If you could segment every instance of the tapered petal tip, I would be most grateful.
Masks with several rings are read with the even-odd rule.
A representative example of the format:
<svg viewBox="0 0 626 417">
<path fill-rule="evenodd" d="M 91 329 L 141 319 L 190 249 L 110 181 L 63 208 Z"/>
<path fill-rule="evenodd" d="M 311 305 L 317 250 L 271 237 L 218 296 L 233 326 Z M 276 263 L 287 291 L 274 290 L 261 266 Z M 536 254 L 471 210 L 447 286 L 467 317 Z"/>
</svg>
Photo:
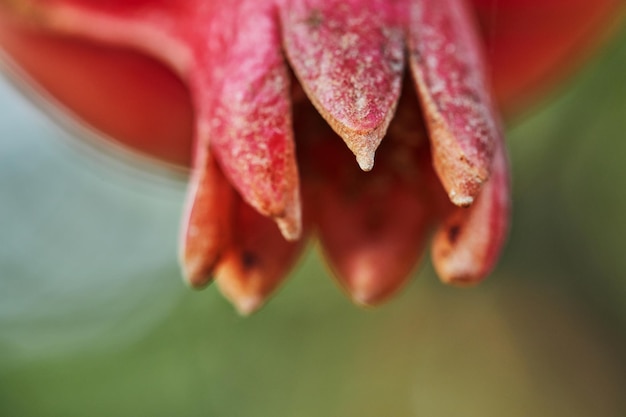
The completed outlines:
<svg viewBox="0 0 626 417">
<path fill-rule="evenodd" d="M 457 287 L 470 287 L 478 284 L 484 280 L 489 274 L 490 270 L 479 269 L 475 260 L 460 257 L 456 259 L 448 259 L 447 262 L 435 262 L 435 270 L 443 283 Z"/>
<path fill-rule="evenodd" d="M 276 216 L 274 219 L 283 237 L 290 242 L 298 241 L 301 237 L 303 232 L 302 219 L 302 212 L 301 203 L 298 194 L 298 197 L 292 200 L 292 203 L 286 206 L 286 213 L 282 216 Z"/>
<path fill-rule="evenodd" d="M 278 227 L 283 237 L 288 241 L 296 241 L 300 239 L 302 233 L 302 229 L 301 224 L 293 222 L 293 220 L 289 219 L 282 218 L 278 218 L 274 221 L 276 221 Z"/>
<path fill-rule="evenodd" d="M 398 288 L 387 286 L 381 286 L 379 282 L 378 284 L 372 279 L 361 279 L 351 288 L 348 289 L 349 295 L 353 302 L 363 307 L 374 307 L 382 304 L 392 296 Z M 378 277 L 378 281 L 381 281 L 383 277 Z"/>
<path fill-rule="evenodd" d="M 385 260 L 372 256 L 372 262 L 364 262 L 359 266 L 355 265 L 349 270 L 336 270 L 340 283 L 350 298 L 354 303 L 363 307 L 376 307 L 381 305 L 388 301 L 402 289 L 409 280 L 411 276 L 411 266 L 414 266 L 414 259 L 400 263 L 405 263 L 398 270 L 396 265 L 391 264 L 392 259 Z"/>
<path fill-rule="evenodd" d="M 344 126 L 338 129 L 338 135 L 342 138 L 354 155 L 361 170 L 368 172 L 372 170 L 374 166 L 376 152 L 386 134 L 388 126 L 388 121 L 364 131 L 357 130 L 352 128 L 348 128 Z"/>
<path fill-rule="evenodd" d="M 449 194 L 449 198 L 451 202 L 455 205 L 459 207 L 468 207 L 472 205 L 474 201 L 474 197 L 470 195 L 462 194 L 459 193 L 454 190 L 452 190 Z"/>
<path fill-rule="evenodd" d="M 375 151 L 366 151 L 364 152 L 360 152 L 356 154 L 356 159 L 358 164 L 362 170 L 367 172 L 372 170 L 374 165 L 374 161 Z"/>
<path fill-rule="evenodd" d="M 232 255 L 226 257 L 220 264 L 217 269 L 216 278 L 216 282 L 222 295 L 231 303 L 239 314 L 243 316 L 248 316 L 260 309 L 269 295 L 253 283 L 260 281 L 259 274 L 246 274 L 243 267 L 237 261 L 237 257 Z"/>
<path fill-rule="evenodd" d="M 415 262 L 414 257 L 402 256 L 402 260 L 394 257 L 403 252 L 400 247 L 385 253 L 375 253 L 380 247 L 374 247 L 346 255 L 347 259 L 342 262 L 336 259 L 332 269 L 337 277 L 340 285 L 354 303 L 363 307 L 376 307 L 386 302 L 402 289 L 410 277 L 411 268 Z"/>
<path fill-rule="evenodd" d="M 250 272 L 245 270 L 245 266 L 242 265 L 237 261 L 238 257 L 232 254 L 228 256 L 219 264 L 216 276 L 216 283 L 224 297 L 231 303 L 239 314 L 243 316 L 249 316 L 263 306 L 269 295 L 267 291 L 259 287 L 259 283 L 263 278 L 260 273 L 254 271 Z"/>
<path fill-rule="evenodd" d="M 191 287 L 195 289 L 201 289 L 207 286 L 213 279 L 213 272 L 215 265 L 214 263 L 208 263 L 205 256 L 190 254 L 184 254 L 181 258 L 181 267 L 183 276 L 186 283 Z"/>
<path fill-rule="evenodd" d="M 488 275 L 488 272 L 483 275 L 476 276 L 471 274 L 465 275 L 461 273 L 456 274 L 452 273 L 447 276 L 441 276 L 441 281 L 448 285 L 460 288 L 468 288 L 476 286 L 482 282 Z"/>
<path fill-rule="evenodd" d="M 260 309 L 263 305 L 265 300 L 261 297 L 251 296 L 246 296 L 242 297 L 236 298 L 230 300 L 239 314 L 242 316 L 246 317 L 251 315 Z"/>
</svg>

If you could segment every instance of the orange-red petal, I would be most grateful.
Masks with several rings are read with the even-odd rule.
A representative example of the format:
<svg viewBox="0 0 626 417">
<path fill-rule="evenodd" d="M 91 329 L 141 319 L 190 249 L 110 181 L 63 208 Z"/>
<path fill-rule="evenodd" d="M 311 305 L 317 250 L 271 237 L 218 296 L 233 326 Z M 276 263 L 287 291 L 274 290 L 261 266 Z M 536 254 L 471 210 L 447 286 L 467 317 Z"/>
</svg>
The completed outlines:
<svg viewBox="0 0 626 417">
<path fill-rule="evenodd" d="M 322 249 L 339 282 L 353 300 L 364 305 L 374 305 L 382 302 L 399 290 L 406 282 L 421 255 L 433 214 L 428 183 L 437 179 L 428 171 L 432 170 L 423 126 L 415 118 L 415 113 L 402 112 L 392 123 L 387 136 L 379 151 L 376 165 L 371 172 L 363 172 L 353 162 L 350 154 L 331 132 L 306 130 L 302 144 L 303 185 L 315 191 L 311 213 L 316 224 Z M 304 126 L 308 126 L 307 120 L 300 114 L 296 120 Z M 400 103 L 409 104 L 403 95 Z"/>
<path fill-rule="evenodd" d="M 231 226 L 232 233 L 229 247 L 225 251 L 216 269 L 216 281 L 223 295 L 231 301 L 241 314 L 248 315 L 260 308 L 283 281 L 286 275 L 297 259 L 307 241 L 306 236 L 296 242 L 289 242 L 285 240 L 272 220 L 261 215 L 240 199 L 236 199 Z"/>
<path fill-rule="evenodd" d="M 213 156 L 204 148 L 203 152 L 199 153 L 189 184 L 186 207 L 181 229 L 180 256 L 182 268 L 186 280 L 193 287 L 203 287 L 211 281 L 216 266 L 225 249 L 229 245 L 231 230 L 231 220 L 235 196 L 234 191 L 220 170 Z"/>
<path fill-rule="evenodd" d="M 457 208 L 448 216 L 435 234 L 432 246 L 432 255 L 435 268 L 442 281 L 452 284 L 466 285 L 478 282 L 487 276 L 496 263 L 505 240 L 508 228 L 510 200 L 508 165 L 504 145 L 500 142 L 496 152 L 492 176 L 483 188 L 475 203 L 470 208 Z"/>
</svg>

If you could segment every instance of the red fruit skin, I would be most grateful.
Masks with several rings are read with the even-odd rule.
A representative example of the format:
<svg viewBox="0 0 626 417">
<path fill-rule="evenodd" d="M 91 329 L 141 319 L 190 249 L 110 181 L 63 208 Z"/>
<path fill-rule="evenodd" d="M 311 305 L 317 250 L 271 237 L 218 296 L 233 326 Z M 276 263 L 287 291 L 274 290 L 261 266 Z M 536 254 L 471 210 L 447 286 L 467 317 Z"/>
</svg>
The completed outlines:
<svg viewBox="0 0 626 417">
<path fill-rule="evenodd" d="M 501 110 L 507 116 L 520 112 L 565 76 L 570 75 L 608 36 L 622 20 L 626 8 L 623 0 L 504 0 L 472 0 L 482 31 L 494 91 Z M 495 3 L 499 7 L 492 9 Z"/>
<path fill-rule="evenodd" d="M 39 85 L 67 107 L 69 111 L 100 131 L 133 148 L 158 159 L 179 165 L 190 166 L 191 160 L 192 122 L 194 115 L 189 96 L 180 80 L 161 64 L 145 57 L 141 52 L 98 46 L 87 41 L 81 42 L 71 38 L 36 32 L 11 22 L 3 8 L 13 2 L 0 2 L 0 45 Z M 499 106 L 507 114 L 525 107 L 551 84 L 575 67 L 610 30 L 619 19 L 624 4 L 622 0 L 471 0 L 481 25 L 492 82 Z M 139 5 L 170 7 L 174 4 L 183 11 L 185 2 L 136 0 L 130 1 L 114 1 L 93 3 L 112 11 L 124 11 Z M 86 2 L 73 0 L 78 5 Z"/>
<path fill-rule="evenodd" d="M 187 167 L 191 162 L 193 111 L 188 89 L 176 74 L 154 59 L 130 49 L 113 48 L 83 40 L 34 31 L 11 23 L 0 14 L 0 45 L 7 54 L 37 85 L 48 98 L 65 107 L 69 113 L 105 134 L 109 140 L 113 140 L 141 153 L 175 165 Z"/>
</svg>

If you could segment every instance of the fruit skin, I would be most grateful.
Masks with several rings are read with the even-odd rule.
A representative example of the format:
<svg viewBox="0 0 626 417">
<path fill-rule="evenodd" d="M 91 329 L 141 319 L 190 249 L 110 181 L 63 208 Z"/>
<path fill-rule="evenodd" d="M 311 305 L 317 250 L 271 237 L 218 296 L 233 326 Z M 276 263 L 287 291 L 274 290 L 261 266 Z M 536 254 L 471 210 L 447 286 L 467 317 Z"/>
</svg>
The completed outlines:
<svg viewBox="0 0 626 417">
<path fill-rule="evenodd" d="M 178 164 L 189 164 L 181 148 L 193 156 L 193 171 L 182 235 L 181 260 L 189 283 L 203 287 L 216 274 L 221 290 L 244 315 L 256 310 L 277 287 L 301 250 L 307 235 L 318 225 L 321 243 L 344 289 L 358 304 L 373 305 L 385 300 L 403 285 L 424 245 L 429 229 L 438 224 L 432 251 L 435 268 L 444 282 L 464 285 L 481 281 L 494 267 L 508 230 L 509 185 L 506 149 L 489 78 L 499 89 L 500 105 L 507 105 L 552 72 L 553 53 L 541 55 L 543 49 L 562 52 L 573 46 L 560 37 L 535 39 L 534 49 L 524 49 L 529 40 L 502 35 L 517 18 L 538 18 L 520 1 L 501 2 L 495 10 L 484 2 L 465 3 L 459 0 L 410 0 L 391 2 L 380 0 L 293 0 L 275 1 L 225 0 L 221 3 L 160 1 L 107 2 L 94 3 L 77 0 L 4 1 L 16 19 L 3 17 L 0 40 L 22 65 L 41 78 L 89 122 L 145 152 Z M 95 96 L 77 84 L 67 67 L 41 70 L 40 54 L 60 54 L 94 80 L 102 74 L 114 86 L 135 69 L 133 84 L 120 92 L 123 99 L 137 98 L 142 117 L 130 119 L 111 103 L 112 95 Z M 577 2 L 561 7 L 587 23 L 570 29 L 571 22 L 558 28 L 571 40 L 587 32 L 615 3 L 610 0 L 591 7 Z M 99 50 L 61 35 L 129 48 L 158 58 L 179 75 L 189 91 L 190 97 L 181 107 L 181 82 L 149 60 L 129 51 Z M 510 84 L 497 65 L 508 62 L 522 55 L 525 72 L 517 73 Z M 333 146 L 339 135 L 368 174 L 348 169 L 333 170 L 351 165 L 343 149 Z M 418 97 L 411 98 L 404 74 L 405 65 L 409 67 Z M 155 116 L 159 111 L 171 124 L 163 130 Z M 384 137 L 387 145 L 379 150 L 380 167 L 374 167 L 374 157 Z M 482 37 L 475 27 L 474 11 L 483 23 Z M 110 72 L 103 54 L 111 57 L 115 69 Z M 320 114 L 327 124 L 310 116 Z M 149 138 L 146 128 L 156 127 Z M 173 104 L 179 112 L 167 112 Z"/>
</svg>

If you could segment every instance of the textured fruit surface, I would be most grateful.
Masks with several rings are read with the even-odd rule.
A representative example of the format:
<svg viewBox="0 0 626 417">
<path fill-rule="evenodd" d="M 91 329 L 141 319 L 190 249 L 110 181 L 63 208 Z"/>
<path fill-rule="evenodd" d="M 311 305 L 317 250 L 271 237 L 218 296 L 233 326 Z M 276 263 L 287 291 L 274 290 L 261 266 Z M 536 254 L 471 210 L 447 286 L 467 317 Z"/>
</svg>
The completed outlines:
<svg viewBox="0 0 626 417">
<path fill-rule="evenodd" d="M 57 99 L 87 123 L 138 150 L 174 164 L 192 166 L 187 203 L 183 221 L 180 256 L 183 272 L 190 285 L 201 288 L 213 279 L 243 315 L 258 309 L 283 281 L 311 233 L 317 233 L 324 252 L 343 289 L 357 304 L 374 305 L 387 299 L 403 286 L 422 253 L 430 231 L 436 229 L 431 251 L 435 267 L 443 282 L 464 285 L 479 282 L 494 268 L 507 235 L 510 205 L 509 172 L 500 109 L 522 103 L 593 43 L 618 1 L 606 0 L 592 5 L 581 1 L 547 5 L 519 1 L 407 0 L 290 0 L 157 1 L 5 0 L 0 32 L 0 42 L 11 57 Z M 565 9 L 567 16 L 554 17 Z"/>
</svg>

